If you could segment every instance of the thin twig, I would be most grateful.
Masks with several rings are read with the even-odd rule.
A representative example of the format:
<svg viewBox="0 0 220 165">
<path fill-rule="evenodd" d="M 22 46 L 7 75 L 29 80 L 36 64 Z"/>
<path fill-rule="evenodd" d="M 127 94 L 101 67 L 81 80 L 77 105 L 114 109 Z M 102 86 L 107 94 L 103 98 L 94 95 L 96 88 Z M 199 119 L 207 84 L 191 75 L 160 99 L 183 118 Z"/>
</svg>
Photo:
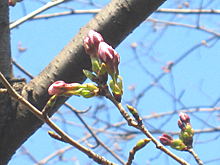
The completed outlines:
<svg viewBox="0 0 220 165">
<path fill-rule="evenodd" d="M 53 1 L 49 2 L 45 5 L 29 14 L 22 18 L 18 20 L 11 24 L 10 24 L 9 28 L 10 26 L 10 29 L 12 29 L 23 23 L 28 20 L 39 14 L 48 9 L 52 7 L 60 4 L 66 1 L 67 0 L 55 0 L 57 1 Z"/>
<path fill-rule="evenodd" d="M 93 152 L 89 149 L 83 146 L 76 141 L 74 140 L 58 127 L 47 115 L 45 116 L 41 111 L 36 108 L 30 103 L 15 91 L 5 78 L 1 72 L 0 73 L 0 79 L 2 83 L 6 88 L 11 97 L 15 98 L 17 100 L 27 108 L 36 116 L 45 123 L 51 128 L 58 134 L 62 137 L 65 142 L 70 144 L 87 155 L 88 155 L 88 157 L 93 159 L 96 162 L 100 164 L 112 165 L 115 164 L 111 162 Z"/>
<path fill-rule="evenodd" d="M 20 70 L 25 74 L 31 79 L 35 78 L 34 77 L 32 74 L 27 71 L 19 64 L 12 58 L 12 62 L 17 68 L 18 66 L 19 71 Z"/>
<path fill-rule="evenodd" d="M 199 165 L 203 165 L 203 162 L 202 161 L 194 151 L 193 148 L 188 149 L 188 152 L 191 153 Z"/>
<path fill-rule="evenodd" d="M 24 153 L 28 155 L 31 160 L 36 163 L 39 164 L 38 160 L 28 151 L 24 145 L 21 146 L 21 147 L 24 151 Z"/>
<path fill-rule="evenodd" d="M 168 13 L 179 14 L 220 14 L 220 10 L 208 9 L 159 9 L 154 12 L 156 13 Z M 40 15 L 35 16 L 31 18 L 30 19 L 30 20 L 45 19 L 56 17 L 65 16 L 76 14 L 96 14 L 102 10 L 100 9 L 89 9 L 85 10 L 74 10 L 63 12 L 50 14 Z M 9 23 L 13 23 L 16 21 L 13 21 Z"/>
<path fill-rule="evenodd" d="M 128 125 L 132 126 L 138 129 L 143 133 L 149 138 L 153 141 L 152 142 L 156 145 L 156 147 L 171 157 L 178 162 L 183 165 L 189 165 L 186 161 L 180 158 L 173 153 L 165 147 L 155 138 L 154 137 L 146 128 L 143 124 L 140 126 L 133 121 L 132 119 L 123 107 L 121 103 L 118 103 L 115 99 L 111 94 L 109 90 L 106 90 L 106 98 L 107 98 L 113 102 L 114 104 L 119 110 L 122 115 L 128 123 Z"/>
<path fill-rule="evenodd" d="M 80 115 L 80 113 L 84 113 L 88 111 L 92 107 L 87 108 L 86 110 L 80 111 L 79 111 L 74 108 L 69 104 L 66 102 L 63 104 L 65 105 L 73 111 L 80 120 L 93 136 L 95 139 L 97 143 L 95 146 L 89 145 L 90 148 L 96 148 L 100 143 L 103 148 L 104 148 L 120 162 L 120 163 L 125 164 L 121 158 L 116 154 L 107 146 L 94 134 L 90 128 L 82 118 Z M 35 77 L 28 72 L 14 60 L 13 59 L 13 64 L 14 64 L 22 71 L 32 79 Z M 7 93 L 7 89 L 3 89 L 6 90 Z"/>
<path fill-rule="evenodd" d="M 91 129 L 81 116 L 78 112 L 76 112 L 70 104 L 66 103 L 65 105 L 73 111 L 78 118 L 83 124 L 92 135 L 96 141 L 98 143 L 94 146 L 91 147 L 94 148 L 98 146 L 99 144 L 104 148 L 113 156 L 117 159 L 120 163 L 125 164 L 123 160 L 116 154 L 106 145 L 101 141 Z"/>
<path fill-rule="evenodd" d="M 220 37 L 220 33 L 215 32 L 212 30 L 210 30 L 201 26 L 186 24 L 175 22 L 166 21 L 154 19 L 155 18 L 150 18 L 146 19 L 146 21 L 158 23 L 162 23 L 167 25 L 178 26 L 185 27 L 189 28 L 196 29 L 212 34 L 216 35 L 216 36 Z"/>
<path fill-rule="evenodd" d="M 155 12 L 160 13 L 170 13 L 185 14 L 220 14 L 220 10 L 210 9 L 168 9 L 162 8 L 164 9 L 159 9 Z"/>
</svg>

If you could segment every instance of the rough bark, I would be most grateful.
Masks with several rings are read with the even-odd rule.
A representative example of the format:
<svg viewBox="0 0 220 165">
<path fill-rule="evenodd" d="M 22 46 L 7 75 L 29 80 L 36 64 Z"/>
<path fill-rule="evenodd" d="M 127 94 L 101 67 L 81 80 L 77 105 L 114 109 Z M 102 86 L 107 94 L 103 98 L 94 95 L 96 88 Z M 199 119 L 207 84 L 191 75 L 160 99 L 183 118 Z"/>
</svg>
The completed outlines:
<svg viewBox="0 0 220 165">
<path fill-rule="evenodd" d="M 2 72 L 9 81 L 13 78 L 12 67 L 11 59 L 10 42 L 9 19 L 8 0 L 1 0 L 0 3 L 0 72 Z M 13 113 L 14 115 L 16 110 L 15 106 L 14 106 L 16 102 L 12 101 L 9 95 L 7 95 L 0 93 L 0 142 L 1 144 L 3 139 L 7 136 L 7 126 L 12 117 Z M 0 80 L 0 88 L 2 88 L 3 87 Z M 3 150 L 1 146 L 3 146 L 0 144 L 0 150 Z"/>
<path fill-rule="evenodd" d="M 90 69 L 91 67 L 89 56 L 85 53 L 83 45 L 83 40 L 89 30 L 93 29 L 99 32 L 103 35 L 106 42 L 115 47 L 141 23 L 166 0 L 113 0 L 85 26 L 80 29 L 78 33 L 64 48 L 44 70 L 35 78 L 25 85 L 21 92 L 23 97 L 28 100 L 40 110 L 43 108 L 50 96 L 47 93 L 47 89 L 51 83 L 57 80 L 63 80 L 67 82 L 78 82 L 82 83 L 85 79 L 81 69 Z M 16 113 L 7 126 L 7 131 L 2 138 L 0 145 L 0 162 L 4 162 L 6 164 L 19 146 L 42 125 L 42 122 L 21 105 L 18 105 Z M 64 103 L 67 98 L 59 98 L 51 113 L 51 115 Z"/>
<path fill-rule="evenodd" d="M 4 74 L 7 79 L 8 77 L 8 79 L 13 77 L 12 70 L 11 56 L 10 47 L 10 38 L 9 21 L 8 3 L 8 0 L 1 0 L 0 3 L 0 71 Z"/>
</svg>

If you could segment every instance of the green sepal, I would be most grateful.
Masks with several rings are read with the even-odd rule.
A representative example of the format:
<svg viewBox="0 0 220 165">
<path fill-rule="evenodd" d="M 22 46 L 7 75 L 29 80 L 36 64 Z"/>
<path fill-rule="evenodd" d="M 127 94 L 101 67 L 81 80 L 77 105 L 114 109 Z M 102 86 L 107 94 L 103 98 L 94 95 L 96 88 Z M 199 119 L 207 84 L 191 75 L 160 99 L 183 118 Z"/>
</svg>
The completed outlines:
<svg viewBox="0 0 220 165">
<path fill-rule="evenodd" d="M 98 88 L 95 84 L 91 83 L 88 83 L 80 85 L 80 88 L 82 88 L 86 90 L 93 91 L 93 90 L 97 90 Z"/>
<path fill-rule="evenodd" d="M 100 71 L 100 66 L 99 59 L 95 57 L 92 57 L 91 60 L 92 66 L 92 70 L 96 73 L 98 73 L 99 69 Z"/>
<path fill-rule="evenodd" d="M 63 96 L 69 96 L 76 95 L 80 96 L 80 91 L 81 93 L 82 89 L 81 87 L 80 89 L 67 91 L 68 92 L 63 93 Z"/>
<path fill-rule="evenodd" d="M 194 130 L 189 123 L 187 123 L 185 128 L 184 132 L 187 132 L 189 136 L 193 136 L 194 134 Z"/>
<path fill-rule="evenodd" d="M 119 82 L 117 83 L 121 91 L 123 91 L 123 90 L 122 77 L 119 75 L 118 74 Z"/>
<path fill-rule="evenodd" d="M 101 63 L 100 73 L 103 75 L 107 73 L 106 63 L 105 65 L 105 63 Z"/>
<path fill-rule="evenodd" d="M 51 97 L 48 101 L 47 104 L 47 106 L 52 107 L 55 103 L 57 98 L 57 94 L 56 94 L 52 96 Z"/>
<path fill-rule="evenodd" d="M 193 140 L 194 133 L 194 129 L 192 128 L 190 124 L 187 124 L 185 127 L 185 129 L 181 131 L 180 135 L 179 136 L 180 138 L 183 142 L 187 141 L 188 142 Z"/>
<path fill-rule="evenodd" d="M 88 78 L 92 81 L 95 79 L 97 79 L 97 76 L 88 70 L 83 69 L 83 72 L 87 78 Z"/>
<path fill-rule="evenodd" d="M 181 151 L 188 149 L 187 148 L 187 146 L 185 145 L 181 139 L 174 139 L 172 142 L 172 144 L 170 146 L 174 149 Z"/>
</svg>

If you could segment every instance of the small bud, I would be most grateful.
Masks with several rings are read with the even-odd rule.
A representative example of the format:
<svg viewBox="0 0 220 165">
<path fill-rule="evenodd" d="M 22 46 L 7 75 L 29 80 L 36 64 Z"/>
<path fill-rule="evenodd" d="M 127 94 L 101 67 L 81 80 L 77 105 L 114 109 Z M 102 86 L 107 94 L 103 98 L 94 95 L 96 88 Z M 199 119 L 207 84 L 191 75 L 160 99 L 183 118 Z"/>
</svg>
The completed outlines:
<svg viewBox="0 0 220 165">
<path fill-rule="evenodd" d="M 137 110 L 133 107 L 129 105 L 126 105 L 129 111 L 134 115 L 134 114 L 138 114 Z"/>
<path fill-rule="evenodd" d="M 137 43 L 135 42 L 131 44 L 131 46 L 134 50 L 137 46 Z"/>
<path fill-rule="evenodd" d="M 202 44 L 203 44 L 207 47 L 209 47 L 206 41 L 204 40 L 203 39 Z"/>
<path fill-rule="evenodd" d="M 57 81 L 53 83 L 48 89 L 49 96 L 50 95 L 54 95 L 56 94 L 61 95 L 67 92 L 68 91 L 72 90 L 76 90 L 79 89 L 79 85 L 81 84 L 77 83 L 72 83 L 68 84 L 63 81 Z"/>
<path fill-rule="evenodd" d="M 167 64 L 167 66 L 162 66 L 161 69 L 163 69 L 165 73 L 169 73 L 170 72 L 173 65 L 173 61 L 168 61 Z"/>
<path fill-rule="evenodd" d="M 143 147 L 151 141 L 151 139 L 147 138 L 139 140 L 137 144 L 135 145 L 139 148 L 138 149 L 144 148 Z"/>
<path fill-rule="evenodd" d="M 62 93 L 66 91 L 67 90 L 66 87 L 66 83 L 63 81 L 57 81 L 55 82 L 51 85 L 50 86 L 48 89 L 48 91 L 49 95 L 53 95 Z"/>
<path fill-rule="evenodd" d="M 57 98 L 57 94 L 56 94 L 52 96 L 51 97 L 48 101 L 44 108 L 43 107 L 42 114 L 45 116 L 47 116 L 49 111 L 53 106 L 55 103 Z"/>
<path fill-rule="evenodd" d="M 111 46 L 104 42 L 100 42 L 98 49 L 98 54 L 101 61 L 102 62 L 106 64 L 106 67 L 108 72 L 112 77 L 113 80 L 116 80 L 119 73 L 118 68 L 118 64 L 120 63 L 120 59 L 118 54 Z"/>
<path fill-rule="evenodd" d="M 181 121 L 186 124 L 189 123 L 190 123 L 190 117 L 185 113 L 181 112 L 179 115 Z"/>
<path fill-rule="evenodd" d="M 53 138 L 60 141 L 65 142 L 62 137 L 58 135 L 51 131 L 48 131 L 48 134 Z"/>
<path fill-rule="evenodd" d="M 103 37 L 101 36 L 102 35 L 93 30 L 90 30 L 87 35 L 87 36 L 84 40 L 84 45 L 86 53 L 90 55 L 91 57 L 95 57 L 97 55 L 99 43 L 104 41 Z"/>
<path fill-rule="evenodd" d="M 161 134 L 163 135 L 158 137 L 160 141 L 163 145 L 169 145 L 169 147 L 172 143 L 173 139 L 170 135 L 166 134 Z"/>
</svg>

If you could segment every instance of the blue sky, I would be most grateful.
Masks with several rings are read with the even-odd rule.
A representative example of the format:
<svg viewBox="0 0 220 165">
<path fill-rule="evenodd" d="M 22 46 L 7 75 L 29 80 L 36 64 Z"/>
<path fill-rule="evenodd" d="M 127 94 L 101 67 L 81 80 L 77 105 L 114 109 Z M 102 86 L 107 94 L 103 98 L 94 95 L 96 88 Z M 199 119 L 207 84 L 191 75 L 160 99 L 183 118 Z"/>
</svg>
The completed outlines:
<svg viewBox="0 0 220 165">
<path fill-rule="evenodd" d="M 120 67 L 120 74 L 123 78 L 124 89 L 123 104 L 128 103 L 136 106 L 141 116 L 147 116 L 153 113 L 160 113 L 169 111 L 184 110 L 197 107 L 204 108 L 211 108 L 219 106 L 218 100 L 220 92 L 220 87 L 219 64 L 220 58 L 218 55 L 220 45 L 217 38 L 207 43 L 208 47 L 200 43 L 214 36 L 214 34 L 205 32 L 201 30 L 188 27 L 178 26 L 168 26 L 165 24 L 148 21 L 143 23 L 115 49 L 120 55 L 121 60 Z M 91 14 L 85 14 L 83 15 L 74 15 L 63 17 L 30 21 L 26 22 L 11 31 L 11 39 L 12 57 L 29 72 L 35 76 L 48 64 L 77 33 L 79 29 L 95 16 Z M 92 105 L 91 109 L 88 113 L 83 114 L 83 118 L 92 126 L 96 121 L 91 117 L 95 114 L 97 118 L 113 123 L 117 123 L 123 120 L 118 111 L 108 100 L 101 98 L 85 99 L 78 97 L 72 97 L 68 102 L 77 109 L 82 110 Z M 25 148 L 39 161 L 55 151 L 69 145 L 51 139 L 47 134 L 48 126 L 44 125 L 30 138 L 24 144 Z M 193 15 L 154 13 L 149 17 L 159 20 L 197 26 L 199 19 L 200 26 L 218 33 L 220 19 L 219 15 L 210 14 L 204 15 Z M 204 162 L 218 157 L 218 151 L 219 145 L 218 140 L 219 132 L 214 133 L 208 133 L 196 134 L 194 147 L 195 151 L 201 158 Z M 61 128 L 68 132 L 73 138 L 77 140 L 84 136 L 86 131 L 80 122 L 72 112 L 65 107 L 61 107 L 60 111 L 63 115 L 56 113 L 53 118 Z M 136 154 L 134 162 L 138 164 L 148 164 L 152 165 L 165 164 L 178 164 L 163 153 L 156 149 L 154 144 L 150 143 L 143 149 Z M 120 128 L 125 128 L 134 131 L 134 129 L 126 126 L 122 126 L 119 128 L 111 128 L 104 134 L 100 133 L 99 138 L 110 147 L 118 144 L 124 151 L 117 151 L 118 156 L 123 155 L 127 157 L 129 152 L 139 139 L 146 137 L 140 134 L 127 142 L 110 133 L 114 131 L 118 133 L 123 132 Z M 218 112 L 198 112 L 196 113 L 189 113 L 194 130 L 200 130 L 219 126 Z M 179 131 L 177 124 L 178 114 L 174 114 L 159 118 L 152 118 L 145 121 L 146 127 L 150 130 L 160 129 L 162 131 Z M 28 0 L 10 8 L 10 21 L 16 20 L 44 5 L 40 1 Z M 80 164 L 94 164 L 86 156 L 75 149 L 68 150 L 63 156 L 67 161 L 56 161 L 57 157 L 51 160 L 48 164 L 54 163 L 58 165 L 67 164 L 78 164 L 70 159 L 75 156 Z M 103 0 L 97 0 L 93 1 L 97 6 L 89 5 L 83 1 L 72 1 L 60 6 L 70 7 L 77 9 L 95 9 L 105 5 L 111 1 Z M 201 45 L 194 50 L 187 54 L 187 56 L 173 66 L 172 72 L 164 75 L 156 85 L 152 85 L 156 78 L 165 72 L 160 68 L 166 65 L 168 61 L 172 61 L 176 62 L 182 56 L 197 45 Z M 176 1 L 172 0 L 164 3 L 160 8 L 178 8 L 180 4 L 185 8 L 184 3 L 188 2 L 190 9 L 195 9 L 201 7 L 201 2 L 191 1 Z M 23 154 L 23 149 L 19 149 L 8 165 L 24 164 L 22 165 L 35 164 L 27 155 Z M 204 0 L 202 6 L 206 9 L 219 9 L 220 5 L 219 1 L 212 1 Z M 175 153 L 186 160 L 191 164 L 196 164 L 194 158 L 190 157 L 188 153 L 176 151 L 170 149 Z M 114 158 L 103 149 L 97 148 L 94 151 L 112 161 L 118 163 Z M 56 7 L 41 14 L 55 13 L 69 10 L 67 8 Z M 152 87 L 144 93 L 144 96 L 137 102 L 133 99 L 150 86 Z M 25 52 L 19 53 L 17 47 L 18 42 L 21 42 L 23 47 L 28 47 Z M 25 77 L 25 74 L 15 68 L 15 76 Z M 103 128 L 105 124 L 99 121 L 94 128 Z M 105 105 L 106 107 L 97 112 L 95 110 L 98 105 Z M 136 54 L 130 45 L 137 42 Z M 209 163 L 204 163 L 211 165 L 218 164 L 219 160 Z M 127 89 L 135 83 L 135 90 L 129 90 Z M 59 122 L 64 118 L 71 123 Z M 94 144 L 94 139 L 90 139 L 89 142 Z M 161 134 L 154 134 L 155 138 Z M 122 157 L 126 162 L 126 157 Z M 112 138 L 110 141 L 106 138 Z M 175 134 L 174 138 L 178 138 Z M 137 60 L 137 55 L 140 61 Z"/>
</svg>

